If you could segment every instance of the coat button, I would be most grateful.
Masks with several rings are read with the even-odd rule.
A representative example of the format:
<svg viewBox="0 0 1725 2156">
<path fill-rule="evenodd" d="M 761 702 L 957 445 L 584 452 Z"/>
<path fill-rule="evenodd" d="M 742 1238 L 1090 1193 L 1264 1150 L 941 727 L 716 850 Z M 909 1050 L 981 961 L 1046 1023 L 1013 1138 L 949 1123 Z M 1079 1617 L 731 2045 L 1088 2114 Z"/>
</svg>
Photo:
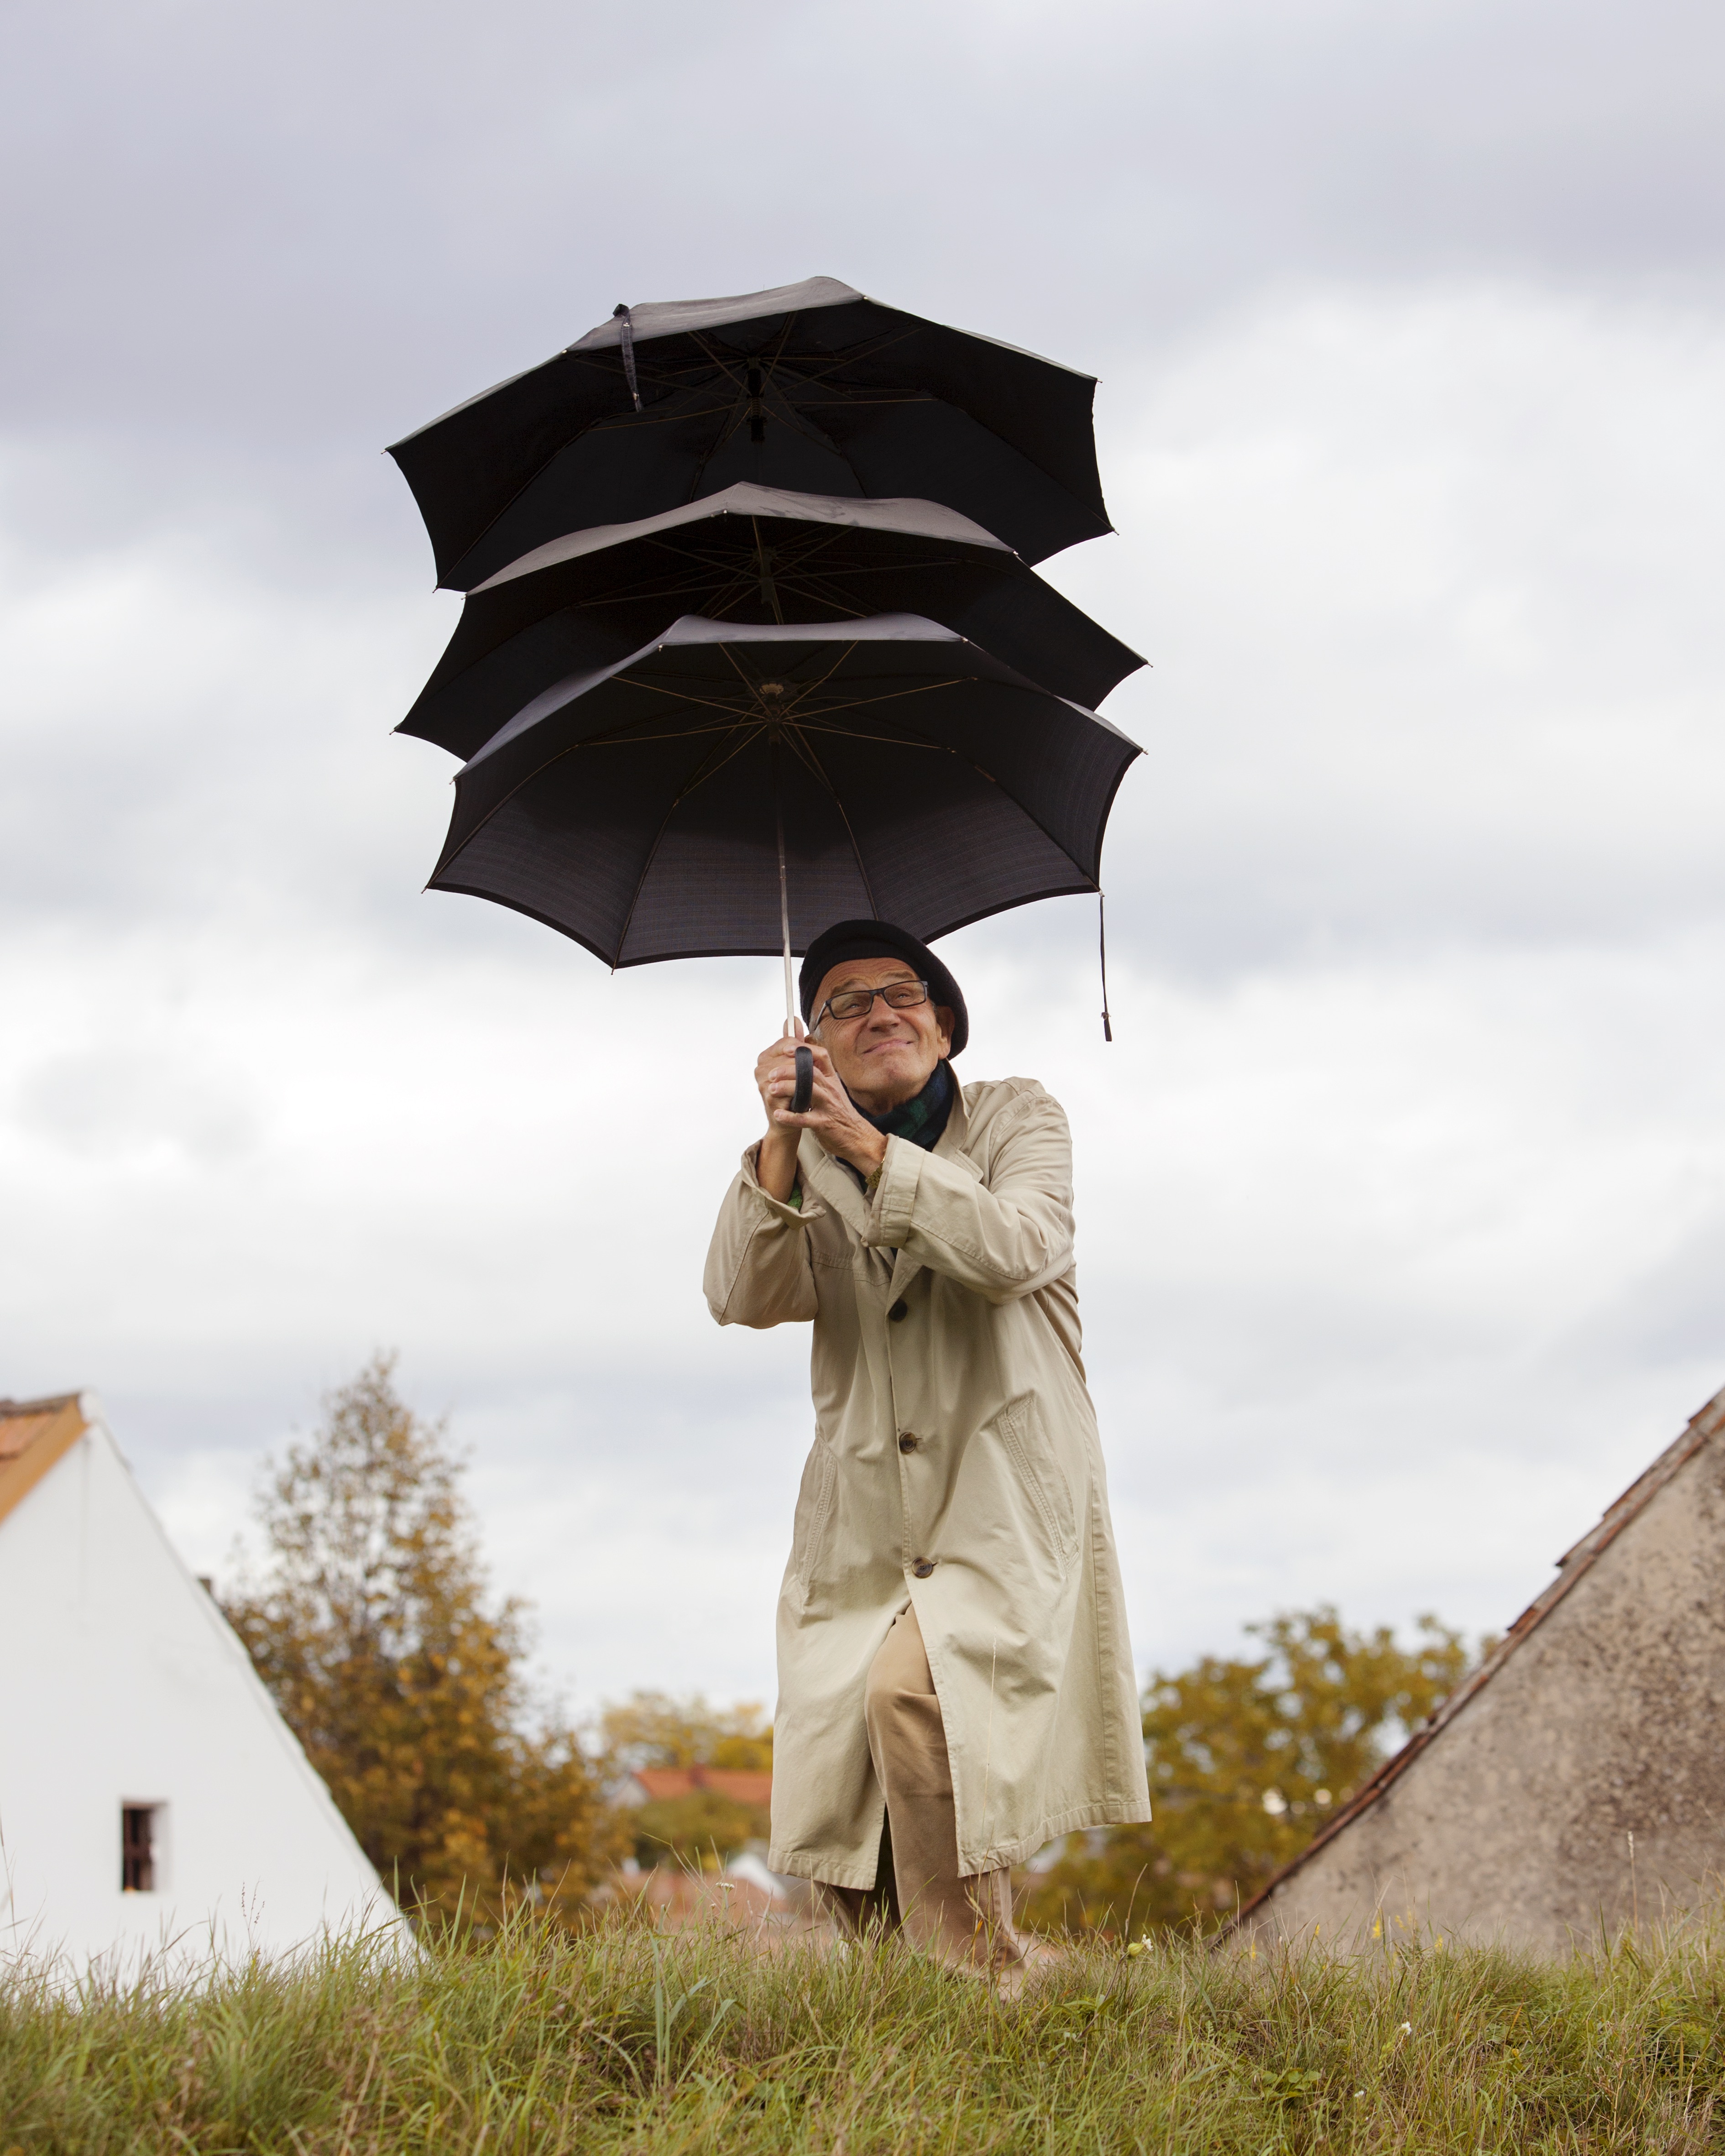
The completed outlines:
<svg viewBox="0 0 1725 2156">
<path fill-rule="evenodd" d="M 898 1445 L 901 1454 L 908 1454 L 916 1450 L 919 1441 L 914 1433 L 906 1432 L 901 1434 L 898 1440 Z"/>
<path fill-rule="evenodd" d="M 905 1300 L 901 1297 L 893 1304 L 887 1312 L 888 1321 L 894 1323 L 901 1322 L 907 1316 L 908 1306 Z"/>
<path fill-rule="evenodd" d="M 914 1576 L 920 1579 L 925 1579 L 931 1576 L 935 1568 L 933 1562 L 925 1559 L 920 1559 L 915 1563 L 912 1568 Z"/>
</svg>

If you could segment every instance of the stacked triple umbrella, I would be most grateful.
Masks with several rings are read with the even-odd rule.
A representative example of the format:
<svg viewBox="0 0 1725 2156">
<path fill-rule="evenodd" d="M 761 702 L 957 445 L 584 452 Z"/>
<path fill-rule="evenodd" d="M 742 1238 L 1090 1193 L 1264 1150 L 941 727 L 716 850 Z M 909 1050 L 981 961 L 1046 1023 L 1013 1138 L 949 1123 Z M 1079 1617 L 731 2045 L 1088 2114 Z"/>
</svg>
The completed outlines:
<svg viewBox="0 0 1725 2156">
<path fill-rule="evenodd" d="M 1137 748 L 1092 707 L 1142 660 L 1040 579 L 1029 564 L 1109 528 L 1096 463 L 1091 377 L 886 306 L 828 278 L 740 298 L 628 307 L 545 364 L 479 396 L 393 447 L 429 530 L 441 583 L 467 594 L 452 640 L 401 727 L 461 757 L 452 824 L 430 887 L 481 896 L 544 920 L 616 968 L 685 956 L 783 952 L 790 1028 L 793 955 L 836 917 L 891 919 L 923 940 L 1038 897 L 1100 890 L 1100 846 L 1113 796 Z"/>
</svg>

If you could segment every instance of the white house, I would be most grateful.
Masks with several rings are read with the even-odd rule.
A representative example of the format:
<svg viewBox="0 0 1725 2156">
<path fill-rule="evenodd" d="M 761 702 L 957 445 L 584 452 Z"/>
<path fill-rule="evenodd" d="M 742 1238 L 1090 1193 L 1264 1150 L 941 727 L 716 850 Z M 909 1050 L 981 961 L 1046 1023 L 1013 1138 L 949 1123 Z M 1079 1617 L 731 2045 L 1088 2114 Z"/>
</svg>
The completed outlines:
<svg viewBox="0 0 1725 2156">
<path fill-rule="evenodd" d="M 171 1947 L 178 1959 L 290 1948 L 331 1929 L 396 1922 L 381 1884 L 209 1593 L 182 1564 L 137 1486 L 91 1394 L 0 1404 L 0 1966 L 13 1955 L 113 1965 Z"/>
</svg>

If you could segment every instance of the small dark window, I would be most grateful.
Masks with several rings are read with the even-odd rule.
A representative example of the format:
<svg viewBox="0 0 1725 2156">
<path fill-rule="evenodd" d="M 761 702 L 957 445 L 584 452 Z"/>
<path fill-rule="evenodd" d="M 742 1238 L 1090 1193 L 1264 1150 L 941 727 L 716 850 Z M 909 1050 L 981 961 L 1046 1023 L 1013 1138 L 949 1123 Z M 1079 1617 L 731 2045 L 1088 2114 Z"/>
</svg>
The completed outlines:
<svg viewBox="0 0 1725 2156">
<path fill-rule="evenodd" d="M 151 1892 L 155 1887 L 154 1806 L 122 1806 L 122 1892 Z"/>
</svg>

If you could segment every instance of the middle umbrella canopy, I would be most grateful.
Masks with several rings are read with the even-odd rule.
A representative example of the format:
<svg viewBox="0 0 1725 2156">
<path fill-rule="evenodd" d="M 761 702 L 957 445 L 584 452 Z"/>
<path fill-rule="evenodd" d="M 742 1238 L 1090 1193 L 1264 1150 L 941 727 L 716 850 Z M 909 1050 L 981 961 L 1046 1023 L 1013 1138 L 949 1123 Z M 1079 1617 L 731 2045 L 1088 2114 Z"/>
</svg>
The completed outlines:
<svg viewBox="0 0 1725 2156">
<path fill-rule="evenodd" d="M 556 927 L 615 968 L 691 956 L 778 952 L 781 948 L 781 847 L 793 947 L 801 948 L 835 918 L 892 919 L 926 942 L 983 916 L 1048 896 L 1095 891 L 1107 813 L 1137 746 L 1096 714 L 1050 694 L 940 623 L 901 613 L 829 624 L 729 624 L 688 616 L 623 662 L 552 686 L 518 713 L 458 774 L 452 826 L 429 887 L 490 898 Z"/>
<path fill-rule="evenodd" d="M 684 613 L 745 622 L 820 623 L 910 610 L 951 627 L 1042 688 L 1092 707 L 1143 660 L 1035 575 L 1004 543 L 955 511 L 933 502 L 814 496 L 742 483 L 639 523 L 577 531 L 538 548 L 479 586 L 467 598 L 450 644 L 399 730 L 470 757 L 528 701 L 568 675 L 603 667 L 639 649 Z"/>
</svg>

